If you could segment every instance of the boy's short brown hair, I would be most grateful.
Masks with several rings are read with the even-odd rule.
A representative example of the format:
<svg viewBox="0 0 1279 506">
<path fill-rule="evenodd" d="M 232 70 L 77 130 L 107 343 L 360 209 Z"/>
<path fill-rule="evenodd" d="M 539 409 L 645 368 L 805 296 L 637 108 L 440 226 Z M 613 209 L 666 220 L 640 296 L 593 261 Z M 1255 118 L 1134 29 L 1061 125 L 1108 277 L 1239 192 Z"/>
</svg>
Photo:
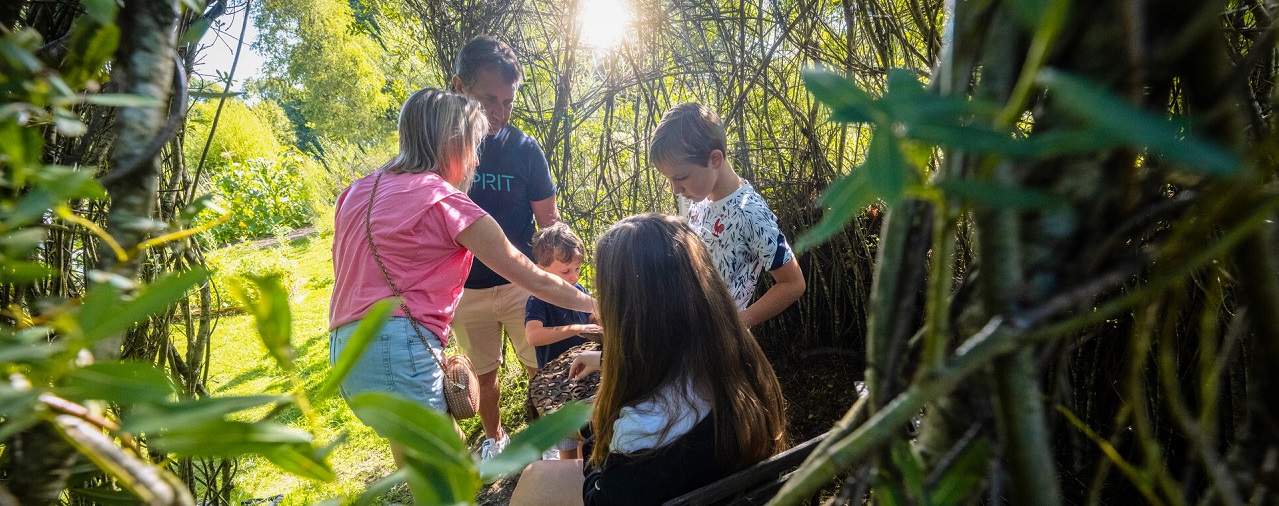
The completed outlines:
<svg viewBox="0 0 1279 506">
<path fill-rule="evenodd" d="M 718 150 L 726 154 L 726 133 L 718 115 L 705 106 L 697 103 L 684 103 L 674 107 L 664 114 L 654 133 L 649 151 L 650 161 L 655 164 L 680 163 L 686 162 L 704 166 L 708 164 L 711 151 Z"/>
<path fill-rule="evenodd" d="M 533 256 L 536 263 L 541 266 L 547 266 L 556 260 L 567 263 L 584 258 L 585 247 L 583 242 L 564 222 L 559 222 L 551 226 L 540 229 L 533 235 L 532 240 Z"/>
</svg>

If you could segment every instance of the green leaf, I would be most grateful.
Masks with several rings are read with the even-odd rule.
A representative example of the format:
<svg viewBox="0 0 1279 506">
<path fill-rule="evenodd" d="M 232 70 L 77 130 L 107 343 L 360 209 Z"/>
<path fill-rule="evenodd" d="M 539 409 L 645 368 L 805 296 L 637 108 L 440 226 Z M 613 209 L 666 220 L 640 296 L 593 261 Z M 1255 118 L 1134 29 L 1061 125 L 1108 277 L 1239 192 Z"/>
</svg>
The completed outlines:
<svg viewBox="0 0 1279 506">
<path fill-rule="evenodd" d="M 343 380 L 350 372 L 368 346 L 376 337 L 381 328 L 389 318 L 396 305 L 394 300 L 389 299 L 376 302 L 356 327 L 343 351 L 315 399 L 325 399 L 337 392 Z"/>
<path fill-rule="evenodd" d="M 53 275 L 53 270 L 48 266 L 40 263 L 23 261 L 0 261 L 0 283 L 24 284 L 40 280 L 46 279 Z"/>
<path fill-rule="evenodd" d="M 915 72 L 901 69 L 894 69 L 889 71 L 887 79 L 887 91 L 879 102 L 892 120 L 910 127 L 922 125 L 957 126 L 972 122 L 976 118 L 994 118 L 1001 109 L 998 105 L 987 101 L 971 100 L 964 96 L 942 95 L 926 90 L 918 79 Z"/>
<path fill-rule="evenodd" d="M 231 414 L 271 403 L 282 403 L 291 401 L 291 396 L 265 395 L 256 396 L 222 397 L 208 397 L 194 400 L 138 405 L 123 420 L 122 426 L 127 431 L 137 433 L 146 433 L 164 430 L 175 427 L 212 423 L 224 420 Z"/>
<path fill-rule="evenodd" d="M 25 74 L 34 74 L 40 71 L 43 66 L 39 59 L 34 56 L 31 51 L 12 41 L 7 37 L 0 40 L 0 56 L 13 68 Z M 36 31 L 32 29 L 29 29 L 31 34 Z"/>
<path fill-rule="evenodd" d="M 188 456 L 235 456 L 247 454 L 266 454 L 284 446 L 311 443 L 311 435 L 307 432 L 275 423 L 263 422 L 252 423 L 248 422 L 216 420 L 202 423 L 177 426 L 148 436 L 149 442 L 162 450 Z"/>
<path fill-rule="evenodd" d="M 66 347 L 64 340 L 49 340 L 53 330 L 44 326 L 24 328 L 16 332 L 0 330 L 0 364 L 27 363 L 33 363 L 45 361 L 65 351 Z M 0 403 L 3 403 L 4 396 L 11 392 L 6 389 L 8 384 L 0 382 Z M 6 412 L 0 411 L 0 416 L 4 416 Z"/>
<path fill-rule="evenodd" d="M 115 0 L 80 0 L 85 8 L 85 15 L 100 24 L 105 25 L 114 23 L 118 8 Z"/>
<path fill-rule="evenodd" d="M 11 418 L 16 416 L 21 413 L 34 414 L 34 406 L 38 398 L 40 392 L 29 389 L 18 389 L 13 387 L 10 383 L 4 382 L 0 382 L 0 416 L 5 417 L 5 423 L 8 424 Z"/>
<path fill-rule="evenodd" d="M 3 256 L 14 257 L 22 257 L 34 250 L 47 238 L 47 230 L 42 227 L 31 227 L 13 231 L 0 237 L 0 252 L 3 252 Z"/>
<path fill-rule="evenodd" d="M 1010 0 L 1009 5 L 1025 29 L 1030 30 L 1034 30 L 1038 28 L 1049 10 L 1049 3 L 1053 0 Z"/>
<path fill-rule="evenodd" d="M 369 485 L 366 489 L 355 502 L 356 506 L 368 506 L 373 504 L 384 495 L 388 493 L 397 486 L 405 482 L 410 471 L 405 468 L 401 468 L 379 480 Z"/>
<path fill-rule="evenodd" d="M 335 475 L 327 462 L 324 454 L 317 454 L 309 444 L 299 444 L 295 445 L 279 446 L 263 454 L 266 458 L 285 471 L 295 475 L 323 482 L 330 482 L 335 479 Z"/>
<path fill-rule="evenodd" d="M 426 457 L 446 465 L 468 467 L 472 465 L 471 458 L 455 430 L 453 421 L 446 414 L 423 407 L 416 403 L 384 392 L 366 392 L 355 396 L 349 403 L 352 410 L 365 423 L 382 436 L 420 453 Z"/>
<path fill-rule="evenodd" d="M 973 444 L 967 447 L 941 476 L 931 491 L 930 502 L 933 506 L 957 506 L 968 503 L 968 498 L 981 489 L 981 483 L 985 480 L 988 463 L 988 444 L 986 440 L 980 439 Z"/>
<path fill-rule="evenodd" d="M 867 206 L 880 199 L 891 205 L 901 200 L 905 195 L 907 186 L 915 176 L 915 171 L 907 162 L 895 137 L 885 127 L 878 127 L 873 135 L 865 162 L 851 173 L 833 184 L 824 192 L 820 200 L 828 209 L 819 222 L 796 241 L 796 249 L 802 252 L 822 244 L 840 230 Z"/>
<path fill-rule="evenodd" d="M 999 154 L 1021 158 L 1031 158 L 1041 154 L 1034 151 L 1030 143 L 1014 139 L 1011 133 L 994 131 L 988 128 L 972 125 L 965 126 L 953 125 L 920 124 L 907 126 L 903 135 L 928 143 L 962 150 L 973 153 Z"/>
<path fill-rule="evenodd" d="M 875 195 L 868 181 L 867 172 L 864 167 L 854 168 L 852 173 L 836 181 L 824 191 L 820 201 L 828 206 L 819 222 L 797 239 L 795 246 L 797 251 L 804 252 L 823 244 L 842 229 L 869 205 L 875 202 Z"/>
<path fill-rule="evenodd" d="M 1023 142 L 1022 149 L 1026 152 L 1025 156 L 1044 159 L 1065 155 L 1087 153 L 1108 149 L 1122 145 L 1120 140 L 1095 130 L 1059 129 L 1035 134 Z"/>
<path fill-rule="evenodd" d="M 1023 210 L 1030 209 L 1056 209 L 1069 208 L 1069 200 L 1047 192 L 987 182 L 948 179 L 937 183 L 937 187 L 949 195 L 977 204 L 999 209 Z"/>
<path fill-rule="evenodd" d="M 94 168 L 90 167 L 76 168 L 78 167 L 46 165 L 43 169 L 37 173 L 34 179 L 39 186 L 46 189 L 56 197 L 62 200 L 81 199 L 98 199 L 107 197 L 105 190 L 97 180 Z"/>
<path fill-rule="evenodd" d="M 926 497 L 925 490 L 924 476 L 919 464 L 910 450 L 909 443 L 901 439 L 895 439 L 891 447 L 891 457 L 894 465 L 902 477 L 901 485 L 908 498 L 908 504 L 918 504 Z"/>
<path fill-rule="evenodd" d="M 877 122 L 883 117 L 884 113 L 873 97 L 858 87 L 854 82 L 828 70 L 815 68 L 803 71 L 802 76 L 806 87 L 815 98 L 832 110 L 831 119 L 838 122 L 860 123 Z"/>
<path fill-rule="evenodd" d="M 85 488 L 76 488 L 68 489 L 72 497 L 86 499 L 85 504 L 130 506 L 138 504 L 138 499 L 132 494 L 128 492 L 119 490 L 115 490 L 105 487 Z"/>
<path fill-rule="evenodd" d="M 122 303 L 120 290 L 109 284 L 99 283 L 91 287 L 84 300 L 77 318 L 83 333 L 83 338 L 91 343 L 126 330 L 135 323 L 166 309 L 188 291 L 206 281 L 210 273 L 203 269 L 193 269 L 188 271 L 166 276 L 144 288 L 136 298 Z"/>
<path fill-rule="evenodd" d="M 868 154 L 862 169 L 867 171 L 868 182 L 878 197 L 890 205 L 899 201 L 904 195 L 907 182 L 913 172 L 903 156 L 899 145 L 895 138 L 886 128 L 880 128 L 875 133 L 868 148 Z"/>
<path fill-rule="evenodd" d="M 58 201 L 53 195 L 42 187 L 37 187 L 22 197 L 10 211 L 4 220 L 6 228 L 12 229 L 31 224 L 42 218 L 44 214 L 54 207 Z"/>
<path fill-rule="evenodd" d="M 260 276 L 250 274 L 245 276 L 254 284 L 257 290 L 257 298 L 252 297 L 237 283 L 232 283 L 231 288 L 237 297 L 253 316 L 259 335 L 268 351 L 281 367 L 288 371 L 293 369 L 294 351 L 290 343 L 291 333 L 291 314 L 287 292 L 281 283 L 279 274 Z"/>
<path fill-rule="evenodd" d="M 166 373 L 149 364 L 137 362 L 115 362 L 93 364 L 73 370 L 66 379 L 63 385 L 54 390 L 57 395 L 76 401 L 89 400 L 104 400 L 124 404 L 130 404 L 142 402 L 164 402 L 177 393 L 177 388 Z"/>
<path fill-rule="evenodd" d="M 1187 133 L 1184 128 L 1160 115 L 1140 109 L 1108 91 L 1102 86 L 1065 72 L 1048 69 L 1040 72 L 1038 82 L 1049 90 L 1051 100 L 1066 113 L 1086 122 L 1095 129 L 1099 137 L 1110 137 L 1119 142 L 1139 148 L 1143 148 L 1185 168 L 1216 176 L 1232 176 L 1239 172 L 1242 163 L 1235 154 L 1222 146 Z"/>
<path fill-rule="evenodd" d="M 4 420 L 4 424 L 0 424 L 0 440 L 8 441 L 15 435 L 37 425 L 43 421 L 35 415 L 35 412 L 31 410 L 15 412 L 12 416 L 8 417 Z"/>
<path fill-rule="evenodd" d="M 424 504 L 453 505 L 468 505 L 472 503 L 481 486 L 481 482 L 473 467 L 449 465 L 415 451 L 407 451 L 404 459 L 410 471 L 407 475 L 407 480 L 416 502 Z"/>
<path fill-rule="evenodd" d="M 183 209 L 179 218 L 184 222 L 189 222 L 194 219 L 202 212 L 206 210 L 212 211 L 220 215 L 226 213 L 226 210 L 219 205 L 216 200 L 217 197 L 213 194 L 206 194 L 196 198 Z"/>
<path fill-rule="evenodd" d="M 68 111 L 58 107 L 54 112 L 54 122 L 57 133 L 62 136 L 74 138 L 82 136 L 86 133 L 88 128 L 86 124 L 80 121 L 78 117 L 74 116 Z"/>
<path fill-rule="evenodd" d="M 82 96 L 82 100 L 88 103 L 105 106 L 114 107 L 161 107 L 165 104 L 160 100 L 153 98 L 130 94 L 123 94 L 102 93 Z"/>
<path fill-rule="evenodd" d="M 200 41 L 210 27 L 213 19 L 204 17 L 199 17 L 191 24 L 183 35 L 178 44 L 180 46 L 191 44 Z"/>
<path fill-rule="evenodd" d="M 104 68 L 104 64 L 114 53 L 118 46 L 120 32 L 118 26 L 107 21 L 96 21 L 87 15 L 76 20 L 72 28 L 71 37 L 66 57 L 60 66 L 60 72 L 67 86 L 74 89 L 83 89 L 88 81 L 98 75 Z M 109 0 L 91 0 L 97 3 L 109 3 L 113 9 L 116 2 Z M 114 18 L 114 12 L 110 15 Z"/>
<path fill-rule="evenodd" d="M 529 425 L 527 429 L 515 435 L 505 449 L 494 458 L 482 462 L 479 467 L 480 476 L 486 482 L 494 480 L 504 475 L 520 471 L 528 464 L 541 458 L 543 452 L 576 432 L 589 421 L 592 410 L 592 405 L 574 402 L 566 404 L 559 410 Z"/>
</svg>

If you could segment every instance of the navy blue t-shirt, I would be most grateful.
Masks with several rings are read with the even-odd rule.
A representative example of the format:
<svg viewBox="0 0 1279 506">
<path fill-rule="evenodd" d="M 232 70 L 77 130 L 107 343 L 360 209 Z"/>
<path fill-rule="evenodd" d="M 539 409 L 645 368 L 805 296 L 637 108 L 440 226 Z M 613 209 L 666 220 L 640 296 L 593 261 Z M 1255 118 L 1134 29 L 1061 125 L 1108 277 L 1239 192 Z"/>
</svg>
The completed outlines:
<svg viewBox="0 0 1279 506">
<path fill-rule="evenodd" d="M 536 320 L 541 322 L 544 327 L 556 327 L 575 324 L 589 324 L 589 314 L 587 313 L 559 307 L 541 300 L 534 296 L 530 296 L 526 304 L 526 315 L 525 322 Z M 535 346 L 538 367 L 542 368 L 550 361 L 555 359 L 570 348 L 589 341 L 581 336 L 571 336 L 555 343 Z M 575 284 L 576 288 L 589 295 L 586 289 L 581 284 Z"/>
<path fill-rule="evenodd" d="M 475 177 L 468 192 L 469 197 L 496 220 L 511 243 L 531 259 L 532 255 L 531 240 L 536 228 L 531 202 L 543 200 L 555 195 L 555 188 L 545 156 L 538 142 L 508 123 L 495 134 L 484 139 L 481 145 Z M 465 288 L 487 288 L 508 284 L 507 280 L 476 259 L 465 284 Z"/>
</svg>

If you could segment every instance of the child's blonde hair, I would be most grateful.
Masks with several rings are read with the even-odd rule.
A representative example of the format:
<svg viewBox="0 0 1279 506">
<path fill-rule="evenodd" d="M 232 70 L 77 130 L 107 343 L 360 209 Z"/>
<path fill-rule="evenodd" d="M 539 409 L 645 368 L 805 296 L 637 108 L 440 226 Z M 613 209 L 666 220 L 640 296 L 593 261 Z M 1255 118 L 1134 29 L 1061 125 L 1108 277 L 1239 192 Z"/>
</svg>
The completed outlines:
<svg viewBox="0 0 1279 506">
<path fill-rule="evenodd" d="M 474 170 L 478 163 L 478 146 L 487 132 L 488 121 L 480 104 L 476 101 L 461 95 L 437 89 L 427 88 L 418 91 L 411 95 L 402 108 L 399 120 L 399 154 L 387 164 L 386 171 L 393 173 L 415 173 L 434 172 L 449 180 L 460 180 L 459 190 L 466 191 L 474 178 Z M 450 163 L 458 157 L 467 157 L 459 163 Z M 462 170 L 461 174 L 444 172 Z"/>
<path fill-rule="evenodd" d="M 584 258 L 585 247 L 583 241 L 564 222 L 558 222 L 553 225 L 539 230 L 532 237 L 533 258 L 538 265 L 547 266 L 556 260 L 567 263 Z"/>
<path fill-rule="evenodd" d="M 674 107 L 664 114 L 654 133 L 649 150 L 650 161 L 655 164 L 692 163 L 703 166 L 708 165 L 710 154 L 714 149 L 726 154 L 726 133 L 718 115 L 705 106 L 697 103 L 684 103 Z"/>
</svg>

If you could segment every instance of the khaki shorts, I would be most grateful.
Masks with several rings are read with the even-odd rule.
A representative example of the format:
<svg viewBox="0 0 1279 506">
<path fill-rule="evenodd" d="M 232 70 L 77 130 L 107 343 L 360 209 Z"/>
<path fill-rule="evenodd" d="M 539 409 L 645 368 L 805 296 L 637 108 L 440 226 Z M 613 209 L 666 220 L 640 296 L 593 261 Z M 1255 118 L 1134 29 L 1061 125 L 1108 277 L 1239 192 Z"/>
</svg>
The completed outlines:
<svg viewBox="0 0 1279 506">
<path fill-rule="evenodd" d="M 520 361 L 527 367 L 537 368 L 536 353 L 534 347 L 528 344 L 525 334 L 525 311 L 530 292 L 511 283 L 494 287 L 481 289 L 465 289 L 453 319 L 452 325 L 460 349 L 471 361 L 477 374 L 483 374 L 494 371 L 499 367 L 503 356 L 502 334 L 504 328 Z"/>
</svg>

